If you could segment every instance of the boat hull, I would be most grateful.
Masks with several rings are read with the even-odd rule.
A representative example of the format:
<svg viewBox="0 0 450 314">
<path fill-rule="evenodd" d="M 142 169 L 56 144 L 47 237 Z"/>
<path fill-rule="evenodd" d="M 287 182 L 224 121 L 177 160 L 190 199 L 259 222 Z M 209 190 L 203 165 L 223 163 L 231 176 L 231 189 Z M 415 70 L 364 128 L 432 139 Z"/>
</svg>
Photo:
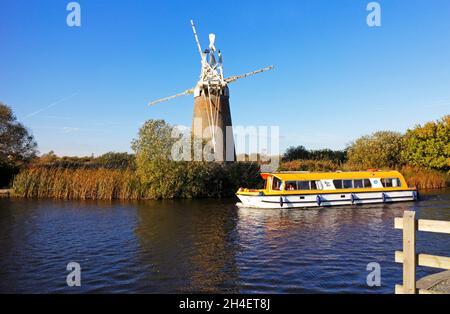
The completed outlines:
<svg viewBox="0 0 450 314">
<path fill-rule="evenodd" d="M 412 190 L 405 190 L 401 191 L 374 192 L 346 193 L 306 194 L 286 195 L 237 195 L 241 202 L 236 205 L 240 207 L 251 208 L 265 208 L 270 209 L 279 208 L 309 208 L 326 207 L 344 205 L 356 205 L 380 203 L 389 203 L 407 201 L 415 201 L 417 198 L 417 192 Z"/>
</svg>

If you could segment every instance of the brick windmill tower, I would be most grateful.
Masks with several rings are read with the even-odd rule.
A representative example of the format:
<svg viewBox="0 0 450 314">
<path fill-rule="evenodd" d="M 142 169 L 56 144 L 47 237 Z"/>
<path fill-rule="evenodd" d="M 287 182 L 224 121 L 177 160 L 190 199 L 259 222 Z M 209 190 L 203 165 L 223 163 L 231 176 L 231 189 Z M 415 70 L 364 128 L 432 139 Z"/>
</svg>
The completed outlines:
<svg viewBox="0 0 450 314">
<path fill-rule="evenodd" d="M 235 161 L 234 143 L 232 129 L 232 123 L 229 100 L 229 93 L 228 84 L 237 80 L 243 78 L 272 69 L 273 65 L 268 67 L 241 75 L 224 78 L 223 73 L 222 55 L 220 50 L 216 51 L 215 42 L 215 34 L 209 34 L 209 49 L 202 50 L 193 21 L 191 20 L 192 28 L 201 60 L 201 69 L 200 78 L 195 87 L 178 94 L 156 100 L 149 103 L 149 105 L 154 105 L 180 96 L 194 94 L 194 106 L 192 128 L 192 132 L 194 137 L 205 140 L 210 144 L 215 161 Z"/>
</svg>

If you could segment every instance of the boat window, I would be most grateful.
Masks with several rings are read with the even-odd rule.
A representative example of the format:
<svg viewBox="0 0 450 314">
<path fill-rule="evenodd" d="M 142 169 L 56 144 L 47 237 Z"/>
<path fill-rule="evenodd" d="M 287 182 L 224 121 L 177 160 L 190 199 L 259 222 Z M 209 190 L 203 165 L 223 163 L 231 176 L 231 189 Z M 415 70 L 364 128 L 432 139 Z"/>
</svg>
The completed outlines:
<svg viewBox="0 0 450 314">
<path fill-rule="evenodd" d="M 275 177 L 273 177 L 272 189 L 275 190 L 280 190 L 281 188 L 281 182 L 282 184 L 281 180 Z"/>
<path fill-rule="evenodd" d="M 364 188 L 370 188 L 372 187 L 371 183 L 369 179 L 364 179 Z"/>
<path fill-rule="evenodd" d="M 310 181 L 297 181 L 297 189 L 300 190 L 310 190 Z"/>
<path fill-rule="evenodd" d="M 285 190 L 297 190 L 297 181 L 286 181 L 285 186 Z"/>
<path fill-rule="evenodd" d="M 343 180 L 343 188 L 346 189 L 353 188 L 353 180 Z"/>
<path fill-rule="evenodd" d="M 322 182 L 320 181 L 316 181 L 316 184 L 317 190 L 322 190 L 323 189 Z"/>
<path fill-rule="evenodd" d="M 317 190 L 317 188 L 316 181 L 310 181 L 310 189 L 313 190 Z"/>
<path fill-rule="evenodd" d="M 361 179 L 355 179 L 354 182 L 354 188 L 362 188 L 364 187 L 363 180 Z"/>
<path fill-rule="evenodd" d="M 334 185 L 336 189 L 342 189 L 342 180 L 333 180 Z"/>
<path fill-rule="evenodd" d="M 400 187 L 401 185 L 401 183 L 399 179 L 397 178 L 383 178 L 382 177 L 381 182 L 384 188 L 393 187 Z"/>
</svg>

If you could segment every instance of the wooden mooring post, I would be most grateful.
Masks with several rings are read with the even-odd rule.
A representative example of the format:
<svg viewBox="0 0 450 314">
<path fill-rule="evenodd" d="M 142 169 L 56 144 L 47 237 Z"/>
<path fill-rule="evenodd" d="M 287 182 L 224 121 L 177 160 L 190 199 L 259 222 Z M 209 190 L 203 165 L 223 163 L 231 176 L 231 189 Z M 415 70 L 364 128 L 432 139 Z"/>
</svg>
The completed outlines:
<svg viewBox="0 0 450 314">
<path fill-rule="evenodd" d="M 416 227 L 415 212 L 409 211 L 404 213 L 403 224 L 403 288 L 405 294 L 414 294 L 416 289 L 416 266 L 417 266 L 415 253 L 416 249 L 416 245 L 415 236 Z"/>
<path fill-rule="evenodd" d="M 403 218 L 395 218 L 394 228 L 399 229 L 403 229 L 403 251 L 395 251 L 395 261 L 398 263 L 403 263 L 403 285 L 395 285 L 395 294 L 429 294 L 434 292 L 427 290 L 416 288 L 416 269 L 417 265 L 422 266 L 445 269 L 450 270 L 450 258 L 446 257 L 423 254 L 416 254 L 416 231 L 420 231 L 442 233 L 450 234 L 450 221 L 424 220 L 415 220 L 415 212 L 411 211 L 405 211 Z"/>
</svg>

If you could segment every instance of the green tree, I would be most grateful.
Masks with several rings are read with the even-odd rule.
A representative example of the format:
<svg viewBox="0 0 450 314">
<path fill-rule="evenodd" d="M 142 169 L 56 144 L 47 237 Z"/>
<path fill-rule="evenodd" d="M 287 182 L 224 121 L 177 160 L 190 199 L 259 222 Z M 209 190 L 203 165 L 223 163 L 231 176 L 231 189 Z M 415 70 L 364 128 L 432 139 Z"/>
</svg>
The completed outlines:
<svg viewBox="0 0 450 314">
<path fill-rule="evenodd" d="M 440 120 L 433 122 L 429 122 L 422 126 L 418 125 L 414 128 L 407 131 L 404 139 L 405 148 L 402 154 L 405 161 L 410 164 L 430 169 L 450 171 L 450 115 L 447 115 Z"/>
<path fill-rule="evenodd" d="M 239 187 L 250 187 L 260 183 L 259 171 L 261 167 L 256 163 L 221 163 L 201 161 L 177 161 L 181 155 L 172 157 L 172 153 L 179 154 L 175 144 L 185 143 L 185 147 L 192 144 L 185 141 L 189 139 L 179 132 L 175 132 L 174 127 L 161 120 L 148 120 L 141 128 L 137 139 L 133 140 L 132 145 L 136 158 L 136 172 L 143 187 L 143 197 L 152 199 L 169 198 L 221 197 L 232 196 Z M 202 144 L 204 149 L 210 149 Z M 176 134 L 180 136 L 171 136 Z"/>
<path fill-rule="evenodd" d="M 0 104 L 0 187 L 4 187 L 9 185 L 12 178 L 18 171 L 20 166 L 28 162 L 35 157 L 37 152 L 36 149 L 37 145 L 33 137 L 22 124 L 18 122 L 11 108 L 1 103 Z"/>
<path fill-rule="evenodd" d="M 36 156 L 37 150 L 36 151 L 37 145 L 33 137 L 23 125 L 18 122 L 11 108 L 1 103 L 0 104 L 0 164 L 7 165 L 19 165 L 30 160 Z"/>
<path fill-rule="evenodd" d="M 403 138 L 401 133 L 389 131 L 379 131 L 372 134 L 361 137 L 352 143 L 347 149 L 348 163 L 364 168 L 393 168 L 402 164 L 401 152 L 403 148 Z"/>
<path fill-rule="evenodd" d="M 172 136 L 175 127 L 168 124 L 163 120 L 148 120 L 139 130 L 138 138 L 133 140 L 131 146 L 135 153 L 136 157 L 136 170 L 141 182 L 145 185 L 148 198 L 172 198 L 177 197 L 181 194 L 184 183 L 186 168 L 183 163 L 171 160 L 171 151 L 174 144 L 179 139 Z"/>
<path fill-rule="evenodd" d="M 135 159 L 134 155 L 123 152 L 109 152 L 95 158 L 95 163 L 105 168 L 112 169 L 135 169 Z"/>
<path fill-rule="evenodd" d="M 327 160 L 335 162 L 344 162 L 346 159 L 346 151 L 334 151 L 330 149 L 311 150 L 307 150 L 304 146 L 301 145 L 296 147 L 293 146 L 289 147 L 283 155 L 282 160 L 286 162 L 297 160 Z"/>
<path fill-rule="evenodd" d="M 309 152 L 304 146 L 300 145 L 296 147 L 292 146 L 287 149 L 282 158 L 283 161 L 304 160 L 309 158 Z"/>
<path fill-rule="evenodd" d="M 330 149 L 321 149 L 319 150 L 313 150 L 309 151 L 310 158 L 308 159 L 315 160 L 319 160 L 324 161 L 326 160 L 336 162 L 344 162 L 346 159 L 346 151 L 338 151 L 340 150 L 335 151 Z"/>
</svg>

